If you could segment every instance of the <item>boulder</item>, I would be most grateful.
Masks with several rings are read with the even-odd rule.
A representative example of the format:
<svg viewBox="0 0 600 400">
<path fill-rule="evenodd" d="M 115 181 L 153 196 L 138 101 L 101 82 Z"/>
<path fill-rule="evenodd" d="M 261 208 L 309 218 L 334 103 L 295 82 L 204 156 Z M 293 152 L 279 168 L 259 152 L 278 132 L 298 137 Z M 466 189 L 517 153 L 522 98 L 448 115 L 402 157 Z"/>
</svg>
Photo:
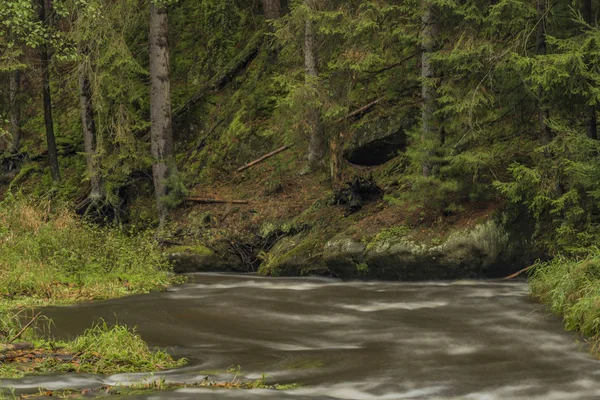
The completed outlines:
<svg viewBox="0 0 600 400">
<path fill-rule="evenodd" d="M 406 131 L 413 123 L 403 115 L 396 115 L 392 116 L 377 116 L 361 123 L 354 132 L 351 139 L 344 149 L 344 155 L 347 160 L 353 164 L 370 166 L 383 164 L 398 155 L 398 151 L 405 151 L 407 140 Z"/>
<path fill-rule="evenodd" d="M 259 269 L 258 274 L 274 276 L 294 276 L 314 274 L 326 274 L 315 250 L 319 248 L 319 241 L 305 232 L 293 236 L 289 236 L 282 239 L 273 247 Z"/>
<path fill-rule="evenodd" d="M 345 279 L 366 278 L 405 280 L 433 280 L 475 278 L 489 276 L 492 270 L 510 259 L 515 260 L 514 252 L 518 247 L 511 243 L 510 236 L 501 224 L 494 220 L 488 220 L 472 229 L 457 231 L 448 236 L 442 244 L 417 243 L 406 235 L 381 235 L 368 244 L 349 238 L 337 238 L 326 243 L 323 248 L 323 259 L 326 266 L 335 276 Z"/>
</svg>

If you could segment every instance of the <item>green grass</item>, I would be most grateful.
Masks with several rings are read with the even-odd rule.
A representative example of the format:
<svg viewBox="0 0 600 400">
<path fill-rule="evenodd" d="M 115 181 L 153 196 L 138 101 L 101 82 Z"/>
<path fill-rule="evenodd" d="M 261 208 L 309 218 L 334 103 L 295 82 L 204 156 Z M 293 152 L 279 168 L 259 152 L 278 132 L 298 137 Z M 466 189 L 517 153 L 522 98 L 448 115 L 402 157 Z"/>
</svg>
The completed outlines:
<svg viewBox="0 0 600 400">
<path fill-rule="evenodd" d="M 86 300 L 113 298 L 135 293 L 145 293 L 155 290 L 162 290 L 171 284 L 182 280 L 171 273 L 171 268 L 159 247 L 148 232 L 131 235 L 119 226 L 101 227 L 86 223 L 65 208 L 53 209 L 49 203 L 10 198 L 0 203 L 0 306 L 66 304 Z"/>
<path fill-rule="evenodd" d="M 562 316 L 566 329 L 580 333 L 590 338 L 592 352 L 596 355 L 600 355 L 600 249 L 593 249 L 588 257 L 581 259 L 571 259 L 563 257 L 557 257 L 553 261 L 540 264 L 536 266 L 530 279 L 530 291 L 532 296 L 549 306 L 552 312 Z"/>
<path fill-rule="evenodd" d="M 17 378 L 30 374 L 69 372 L 103 374 L 111 374 L 133 372 L 148 372 L 179 367 L 186 363 L 185 359 L 174 360 L 166 351 L 158 349 L 151 350 L 135 330 L 121 325 L 109 326 L 103 321 L 101 321 L 71 341 L 60 341 L 44 338 L 38 335 L 36 329 L 30 329 L 26 336 L 19 339 L 26 339 L 32 343 L 33 349 L 20 352 L 15 352 L 16 356 L 11 362 L 0 363 L 0 378 Z M 15 332 L 18 328 L 20 319 L 14 313 L 12 326 Z M 24 358 L 25 354 L 37 356 L 33 358 Z M 5 317 L 1 321 L 5 321 L 9 318 Z"/>
<path fill-rule="evenodd" d="M 113 298 L 131 294 L 162 290 L 171 284 L 182 282 L 184 278 L 176 277 L 156 241 L 147 233 L 130 234 L 118 226 L 101 227 L 87 223 L 64 207 L 55 207 L 49 202 L 10 197 L 0 203 L 0 350 L 21 331 L 23 322 L 32 318 L 17 310 L 25 306 L 39 306 L 76 303 L 81 301 Z M 32 343 L 33 347 L 30 353 L 37 356 L 32 360 L 16 356 L 0 364 L 0 378 L 19 377 L 27 374 L 68 371 L 107 374 L 126 372 L 146 372 L 181 366 L 186 360 L 174 361 L 169 354 L 160 350 L 151 350 L 135 331 L 124 326 L 109 327 L 102 321 L 69 343 L 45 338 L 38 328 L 30 327 L 15 341 Z M 51 323 L 40 318 L 35 322 L 38 326 Z"/>
</svg>

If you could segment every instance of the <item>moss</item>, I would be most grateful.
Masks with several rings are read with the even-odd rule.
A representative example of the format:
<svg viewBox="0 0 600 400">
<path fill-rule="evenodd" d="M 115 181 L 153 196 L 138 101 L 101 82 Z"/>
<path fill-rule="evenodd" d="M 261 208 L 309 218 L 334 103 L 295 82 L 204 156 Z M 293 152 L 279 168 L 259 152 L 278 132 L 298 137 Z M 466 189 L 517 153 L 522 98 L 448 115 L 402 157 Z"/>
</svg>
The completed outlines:
<svg viewBox="0 0 600 400">
<path fill-rule="evenodd" d="M 322 245 L 323 241 L 319 238 L 308 236 L 299 243 L 284 253 L 279 255 L 275 254 L 271 254 L 261 266 L 258 271 L 259 274 L 264 275 L 276 276 L 287 275 L 291 273 L 297 273 L 308 272 L 309 264 L 309 260 L 319 254 L 319 250 Z"/>
<path fill-rule="evenodd" d="M 403 225 L 398 226 L 382 230 L 373 237 L 367 244 L 367 250 L 371 250 L 379 244 L 390 241 L 403 238 L 409 235 L 411 229 Z"/>
<path fill-rule="evenodd" d="M 356 264 L 356 271 L 360 274 L 366 275 L 369 274 L 369 267 L 367 263 L 364 262 Z"/>
</svg>

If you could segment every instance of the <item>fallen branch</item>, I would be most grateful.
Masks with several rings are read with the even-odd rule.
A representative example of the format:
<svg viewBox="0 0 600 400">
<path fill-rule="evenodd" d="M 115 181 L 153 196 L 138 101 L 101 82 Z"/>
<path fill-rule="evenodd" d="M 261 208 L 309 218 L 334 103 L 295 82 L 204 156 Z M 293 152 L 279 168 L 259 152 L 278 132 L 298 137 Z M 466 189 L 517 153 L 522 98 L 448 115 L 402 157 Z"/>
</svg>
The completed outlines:
<svg viewBox="0 0 600 400">
<path fill-rule="evenodd" d="M 236 172 L 241 172 L 258 164 L 267 159 L 288 149 L 290 147 L 286 145 L 259 158 L 237 169 Z"/>
<path fill-rule="evenodd" d="M 395 68 L 401 65 L 405 62 L 410 60 L 421 54 L 421 50 L 410 55 L 396 63 L 390 65 L 377 70 L 368 71 L 370 70 L 364 71 L 371 74 L 376 74 L 387 71 L 391 69 Z"/>
<path fill-rule="evenodd" d="M 245 200 L 231 200 L 217 199 L 199 198 L 189 197 L 185 199 L 185 201 L 194 202 L 204 204 L 249 204 L 249 202 Z"/>
<path fill-rule="evenodd" d="M 516 272 L 502 279 L 504 280 L 508 280 L 517 277 L 523 273 L 526 272 L 536 266 L 538 264 L 535 264 L 530 266 Z"/>
<path fill-rule="evenodd" d="M 0 354 L 7 352 L 18 351 L 32 350 L 34 348 L 33 344 L 24 342 L 25 343 L 9 344 L 0 344 Z"/>
<path fill-rule="evenodd" d="M 247 66 L 258 54 L 261 46 L 265 37 L 264 32 L 257 32 L 252 38 L 246 46 L 222 71 L 217 74 L 193 96 L 173 112 L 173 117 L 176 118 L 180 117 L 187 112 L 205 96 L 213 90 L 221 88 L 230 81 L 237 72 Z"/>
<path fill-rule="evenodd" d="M 335 121 L 335 123 L 339 123 L 345 120 L 353 117 L 363 113 L 363 112 L 367 111 L 385 98 L 381 97 L 362 107 Z"/>
<path fill-rule="evenodd" d="M 12 343 L 22 335 L 38 318 L 41 314 L 41 312 L 37 312 L 39 313 L 33 317 L 21 330 L 18 334 L 13 337 L 8 343 Z"/>
</svg>

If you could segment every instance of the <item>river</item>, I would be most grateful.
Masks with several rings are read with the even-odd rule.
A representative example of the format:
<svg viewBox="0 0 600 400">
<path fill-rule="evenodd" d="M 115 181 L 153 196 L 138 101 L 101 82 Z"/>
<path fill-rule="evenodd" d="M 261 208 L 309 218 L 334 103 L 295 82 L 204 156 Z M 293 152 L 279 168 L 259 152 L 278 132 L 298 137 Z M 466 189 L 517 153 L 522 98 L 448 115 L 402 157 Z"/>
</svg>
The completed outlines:
<svg viewBox="0 0 600 400">
<path fill-rule="evenodd" d="M 218 380 L 232 380 L 227 367 L 241 365 L 243 378 L 257 380 L 264 372 L 271 382 L 301 384 L 299 389 L 282 391 L 262 390 L 249 391 L 188 388 L 126 397 L 144 399 L 459 399 L 484 400 L 509 399 L 579 400 L 600 398 L 600 363 L 588 354 L 587 346 L 570 333 L 563 330 L 560 320 L 527 296 L 527 285 L 523 282 L 481 282 L 477 281 L 414 283 L 388 282 L 341 282 L 332 280 L 292 278 L 273 279 L 254 276 L 201 274 L 193 276 L 196 282 L 171 288 L 166 292 L 72 306 L 46 308 L 45 313 L 55 321 L 55 334 L 61 337 L 75 336 L 100 318 L 134 326 L 151 346 L 169 347 L 178 356 L 190 359 L 185 368 L 153 374 L 125 374 L 106 377 L 74 374 L 29 377 L 21 380 L 2 380 L 2 386 L 15 388 L 18 393 L 36 392 L 41 387 L 49 389 L 98 387 L 102 385 L 161 378 L 176 382 L 201 380 L 205 376 Z"/>
</svg>

